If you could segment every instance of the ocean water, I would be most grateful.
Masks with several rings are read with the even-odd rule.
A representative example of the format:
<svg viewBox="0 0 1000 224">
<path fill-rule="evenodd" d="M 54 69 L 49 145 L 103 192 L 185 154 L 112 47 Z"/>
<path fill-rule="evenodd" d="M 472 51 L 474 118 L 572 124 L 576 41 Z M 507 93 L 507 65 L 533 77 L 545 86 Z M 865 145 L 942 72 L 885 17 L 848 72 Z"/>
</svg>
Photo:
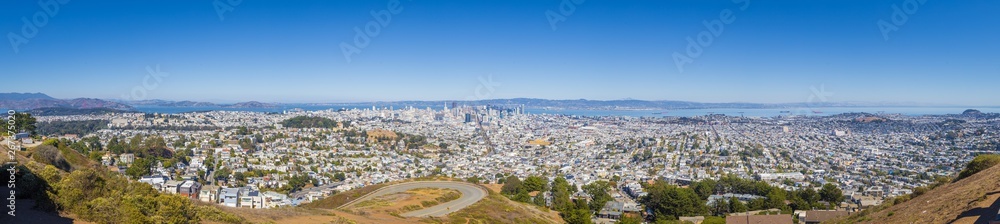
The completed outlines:
<svg viewBox="0 0 1000 224">
<path fill-rule="evenodd" d="M 986 113 L 1000 113 L 1000 107 L 907 107 L 826 107 L 822 108 L 778 108 L 756 109 L 724 108 L 700 109 L 650 110 L 551 110 L 527 108 L 524 112 L 532 114 L 553 114 L 587 116 L 618 116 L 641 117 L 660 117 L 664 116 L 687 117 L 715 114 L 723 114 L 731 116 L 766 117 L 789 115 L 823 116 L 854 112 L 900 114 L 912 116 L 931 115 L 959 114 L 968 109 L 976 109 Z M 310 111 L 333 109 L 369 109 L 373 106 L 380 108 L 391 108 L 395 109 L 406 108 L 402 105 L 384 104 L 344 104 L 340 105 L 300 105 L 284 106 L 273 108 L 235 108 L 213 107 L 178 107 L 138 106 L 134 108 L 139 111 L 149 113 L 162 113 L 171 114 L 202 111 L 232 111 L 281 112 L 293 109 L 299 109 Z M 430 107 L 435 110 L 439 110 L 444 107 Z"/>
<path fill-rule="evenodd" d="M 619 116 L 642 117 L 660 117 L 665 116 L 686 117 L 699 116 L 713 114 L 722 114 L 730 116 L 765 117 L 792 115 L 824 116 L 848 113 L 862 112 L 875 114 L 879 113 L 894 114 L 901 114 L 911 116 L 956 114 L 960 114 L 967 109 L 977 109 L 984 113 L 1000 113 L 1000 108 L 996 107 L 977 108 L 959 107 L 825 107 L 823 108 L 778 108 L 756 109 L 724 108 L 700 109 L 654 110 L 559 110 L 525 109 L 525 112 L 539 114 L 556 114 L 586 116 Z"/>
</svg>

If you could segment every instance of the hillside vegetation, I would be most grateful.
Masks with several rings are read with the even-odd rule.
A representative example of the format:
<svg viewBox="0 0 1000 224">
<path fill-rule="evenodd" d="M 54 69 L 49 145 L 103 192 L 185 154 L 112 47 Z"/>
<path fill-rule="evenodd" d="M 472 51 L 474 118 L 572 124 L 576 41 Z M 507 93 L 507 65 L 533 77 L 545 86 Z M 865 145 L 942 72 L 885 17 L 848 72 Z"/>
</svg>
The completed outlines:
<svg viewBox="0 0 1000 224">
<path fill-rule="evenodd" d="M 293 128 L 338 128 L 338 122 L 328 118 L 318 117 L 302 116 L 298 116 L 282 121 L 281 123 L 284 127 Z M 343 124 L 344 128 L 349 126 L 349 122 L 344 122 Z"/>
<path fill-rule="evenodd" d="M 1000 163 L 1000 155 L 994 154 L 987 154 L 985 155 L 981 155 L 976 157 L 971 161 L 967 164 L 965 169 L 961 171 L 956 179 L 956 181 L 963 179 L 984 170 L 994 166 Z"/>
<path fill-rule="evenodd" d="M 550 210 L 530 204 L 515 202 L 489 189 L 489 195 L 483 199 L 470 206 L 454 212 L 445 217 L 435 218 L 410 218 L 402 217 L 397 214 L 375 214 L 371 213 L 363 214 L 347 209 L 336 210 L 335 212 L 341 219 L 339 223 L 412 223 L 416 222 L 429 223 L 554 223 L 565 223 L 558 214 Z M 452 178 L 436 177 L 422 177 L 403 181 L 371 185 L 361 188 L 339 193 L 332 196 L 299 206 L 300 208 L 321 209 L 334 209 L 349 202 L 353 199 L 358 198 L 386 186 L 411 181 L 461 181 Z M 425 201 L 430 206 L 457 198 L 459 195 L 447 195 Z"/>
<path fill-rule="evenodd" d="M 308 208 L 335 209 L 349 202 L 354 199 L 361 197 L 369 193 L 377 190 L 387 185 L 385 184 L 376 184 L 374 185 L 369 185 L 361 188 L 339 193 L 331 196 L 308 203 L 301 205 L 301 207 Z"/>
<path fill-rule="evenodd" d="M 34 200 L 35 207 L 29 208 L 20 208 L 52 213 L 70 213 L 82 220 L 99 223 L 197 223 L 204 221 L 227 223 L 246 223 L 245 218 L 225 212 L 214 206 L 194 205 L 190 199 L 181 196 L 160 193 L 147 184 L 129 180 L 100 166 L 92 166 L 86 158 L 72 150 L 60 150 L 50 145 L 43 145 L 32 149 L 25 153 L 18 153 L 17 160 L 20 165 L 16 167 L 17 198 Z"/>
<path fill-rule="evenodd" d="M 456 212 L 448 215 L 447 223 L 461 224 L 470 223 L 534 223 L 538 224 L 547 223 L 565 223 L 559 216 L 549 212 L 540 210 L 536 206 L 511 201 L 502 195 L 492 192 L 488 196 L 482 200 L 470 206 Z"/>
<path fill-rule="evenodd" d="M 38 134 L 43 135 L 55 135 L 76 134 L 82 136 L 94 132 L 103 128 L 107 128 L 109 121 L 107 120 L 86 120 L 82 121 L 63 121 L 41 122 L 36 124 Z"/>
<path fill-rule="evenodd" d="M 962 173 L 963 178 L 951 183 L 945 183 L 925 192 L 919 191 L 912 195 L 903 196 L 888 200 L 881 206 L 871 209 L 843 218 L 831 221 L 829 223 L 986 223 L 995 217 L 1000 206 L 1000 166 L 995 166 L 997 155 L 982 155 L 973 160 Z"/>
</svg>

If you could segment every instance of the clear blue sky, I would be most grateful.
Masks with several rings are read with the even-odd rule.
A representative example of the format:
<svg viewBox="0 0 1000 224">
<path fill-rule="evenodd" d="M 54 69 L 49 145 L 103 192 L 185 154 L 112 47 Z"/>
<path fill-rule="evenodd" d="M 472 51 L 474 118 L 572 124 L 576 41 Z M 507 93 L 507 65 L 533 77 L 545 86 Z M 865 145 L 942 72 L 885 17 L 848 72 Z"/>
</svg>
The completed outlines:
<svg viewBox="0 0 1000 224">
<path fill-rule="evenodd" d="M 375 20 L 369 12 L 387 10 L 389 1 L 265 1 L 245 0 L 220 16 L 212 1 L 69 1 L 50 17 L 35 1 L 4 1 L 0 11 L 0 31 L 5 37 L 0 46 L 0 92 L 42 92 L 58 98 L 90 97 L 116 99 L 142 85 L 148 65 L 170 74 L 147 91 L 147 99 L 192 100 L 222 102 L 253 100 L 272 102 L 332 102 L 386 100 L 437 100 L 470 98 L 489 75 L 499 86 L 479 89 L 485 98 L 611 99 L 680 100 L 711 102 L 805 102 L 811 95 L 810 87 L 826 87 L 828 101 L 877 101 L 936 103 L 971 105 L 1000 105 L 1000 56 L 999 1 L 989 0 L 916 2 L 920 6 L 885 37 L 879 28 L 879 19 L 892 24 L 893 5 L 904 8 L 907 0 L 753 1 L 744 9 L 741 1 L 629 1 L 585 0 L 553 28 L 545 12 L 550 10 L 557 14 L 563 1 L 400 1 L 398 12 L 348 63 L 340 43 L 352 44 L 358 29 Z M 710 30 L 702 22 L 716 20 L 727 9 L 734 18 L 682 71 L 675 65 L 674 52 L 685 54 L 689 38 Z M 11 35 L 24 37 L 22 17 L 31 20 L 36 14 L 47 21 L 27 43 L 10 44 Z"/>
</svg>

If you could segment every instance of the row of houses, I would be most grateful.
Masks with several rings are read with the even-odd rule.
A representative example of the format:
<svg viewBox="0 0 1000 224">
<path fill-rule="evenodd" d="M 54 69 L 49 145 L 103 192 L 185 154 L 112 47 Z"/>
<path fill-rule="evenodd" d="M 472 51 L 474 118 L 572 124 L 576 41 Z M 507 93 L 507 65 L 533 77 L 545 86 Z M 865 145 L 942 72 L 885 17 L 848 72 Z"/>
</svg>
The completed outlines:
<svg viewBox="0 0 1000 224">
<path fill-rule="evenodd" d="M 178 194 L 188 198 L 197 199 L 202 186 L 200 183 L 192 180 L 171 180 L 169 177 L 160 175 L 153 175 L 149 176 L 144 176 L 138 181 L 143 183 L 150 184 L 154 189 L 171 194 Z"/>
<path fill-rule="evenodd" d="M 189 198 L 211 203 L 220 204 L 230 207 L 257 208 L 273 208 L 291 205 L 291 202 L 288 196 L 280 193 L 271 191 L 261 192 L 248 187 L 232 188 L 223 187 L 212 185 L 204 186 L 200 183 L 192 180 L 172 180 L 168 177 L 160 175 L 143 176 L 138 182 L 150 184 L 153 188 L 165 193 L 176 194 Z"/>
<path fill-rule="evenodd" d="M 221 187 L 212 185 L 206 186 L 199 191 L 198 199 L 205 202 L 221 204 L 230 207 L 253 208 L 276 208 L 290 205 L 290 201 L 287 195 L 272 191 L 262 192 L 247 187 L 231 188 Z"/>
</svg>

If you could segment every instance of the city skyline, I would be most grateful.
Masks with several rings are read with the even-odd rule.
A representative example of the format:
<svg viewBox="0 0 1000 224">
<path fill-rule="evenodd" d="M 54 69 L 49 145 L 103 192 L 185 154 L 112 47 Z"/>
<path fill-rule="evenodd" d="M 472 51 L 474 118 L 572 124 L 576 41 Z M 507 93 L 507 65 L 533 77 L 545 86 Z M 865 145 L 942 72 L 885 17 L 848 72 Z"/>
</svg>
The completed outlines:
<svg viewBox="0 0 1000 224">
<path fill-rule="evenodd" d="M 930 1 L 908 6 L 907 1 L 849 2 L 826 1 L 805 3 L 726 1 L 702 2 L 613 2 L 531 1 L 458 3 L 403 1 L 392 7 L 393 1 L 338 2 L 309 1 L 292 4 L 245 1 L 238 4 L 211 2 L 71 2 L 47 9 L 34 2 L 14 2 L 0 15 L 0 27 L 9 41 L 0 52 L 0 73 L 6 74 L 3 92 L 41 92 L 57 98 L 152 99 L 228 102 L 248 101 L 304 103 L 521 98 L 615 100 L 628 99 L 709 102 L 790 103 L 807 101 L 819 87 L 831 93 L 826 102 L 908 102 L 949 105 L 997 106 L 999 90 L 990 85 L 999 81 L 995 42 L 990 41 L 997 31 L 987 27 L 999 21 L 987 11 L 994 2 L 976 1 L 963 4 Z M 356 46 L 357 31 L 375 22 L 380 28 L 365 47 Z M 698 54 L 690 54 L 688 37 L 695 41 L 703 32 L 714 35 Z M 24 32 L 25 23 L 37 29 L 33 36 Z"/>
</svg>

